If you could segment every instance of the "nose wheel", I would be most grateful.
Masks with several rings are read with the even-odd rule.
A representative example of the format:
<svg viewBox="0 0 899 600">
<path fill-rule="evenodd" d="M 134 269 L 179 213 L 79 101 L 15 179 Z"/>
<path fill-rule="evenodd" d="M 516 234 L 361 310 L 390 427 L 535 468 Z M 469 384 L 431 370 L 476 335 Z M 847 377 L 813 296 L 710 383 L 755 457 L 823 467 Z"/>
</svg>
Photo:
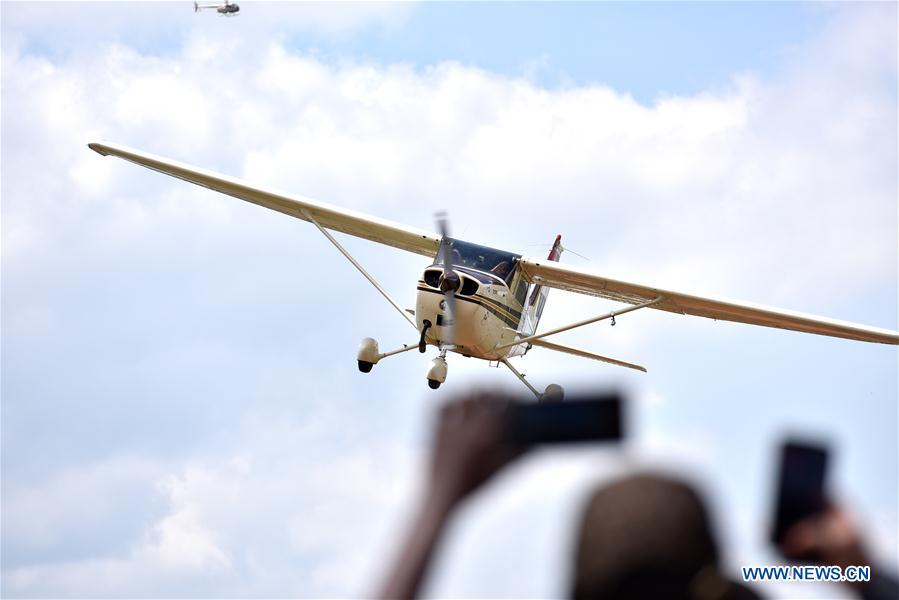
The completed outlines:
<svg viewBox="0 0 899 600">
<path fill-rule="evenodd" d="M 447 363 L 445 357 L 446 351 L 444 349 L 439 356 L 432 361 L 426 375 L 430 389 L 438 389 L 443 382 L 445 382 L 447 375 Z"/>
</svg>

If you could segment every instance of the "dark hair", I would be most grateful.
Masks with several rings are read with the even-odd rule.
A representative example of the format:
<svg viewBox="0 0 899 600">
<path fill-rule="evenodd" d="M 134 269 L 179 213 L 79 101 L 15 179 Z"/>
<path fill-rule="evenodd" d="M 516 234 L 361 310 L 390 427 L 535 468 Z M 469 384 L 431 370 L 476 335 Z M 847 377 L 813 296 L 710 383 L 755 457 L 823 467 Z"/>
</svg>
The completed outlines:
<svg viewBox="0 0 899 600">
<path fill-rule="evenodd" d="M 705 507 L 699 495 L 687 484 L 661 476 L 645 474 L 626 478 L 598 489 L 589 500 L 584 511 L 575 555 L 572 594 L 574 598 L 657 598 L 693 600 L 719 598 L 755 598 L 749 590 L 735 586 L 720 576 L 718 570 L 718 550 Z"/>
</svg>

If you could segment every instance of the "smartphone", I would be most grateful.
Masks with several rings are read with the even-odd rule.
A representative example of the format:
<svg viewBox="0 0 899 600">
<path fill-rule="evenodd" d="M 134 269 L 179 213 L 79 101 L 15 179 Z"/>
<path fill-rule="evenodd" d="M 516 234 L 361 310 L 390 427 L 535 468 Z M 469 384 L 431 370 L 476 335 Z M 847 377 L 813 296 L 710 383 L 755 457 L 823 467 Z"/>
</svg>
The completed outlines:
<svg viewBox="0 0 899 600">
<path fill-rule="evenodd" d="M 798 521 L 821 512 L 825 505 L 825 479 L 828 461 L 828 448 L 821 444 L 802 442 L 795 440 L 789 440 L 782 444 L 774 520 L 772 530 L 772 541 L 780 546 L 787 530 Z"/>
<path fill-rule="evenodd" d="M 560 402 L 534 403 L 518 403 L 508 407 L 507 420 L 504 437 L 507 442 L 517 445 L 532 445 L 552 443 L 563 443 L 620 440 L 623 436 L 622 409 L 622 398 L 617 394 L 604 393 L 578 396 Z"/>
</svg>

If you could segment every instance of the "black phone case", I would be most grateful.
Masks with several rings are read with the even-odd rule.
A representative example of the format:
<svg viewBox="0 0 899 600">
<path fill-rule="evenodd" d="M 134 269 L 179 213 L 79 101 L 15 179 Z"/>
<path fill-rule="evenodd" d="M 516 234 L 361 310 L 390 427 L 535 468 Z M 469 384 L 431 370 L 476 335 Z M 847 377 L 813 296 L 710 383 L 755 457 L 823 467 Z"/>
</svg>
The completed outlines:
<svg viewBox="0 0 899 600">
<path fill-rule="evenodd" d="M 784 444 L 782 448 L 774 521 L 772 529 L 772 541 L 777 544 L 782 543 L 786 531 L 797 522 L 822 511 L 825 505 L 825 493 L 824 488 L 828 454 L 827 448 L 821 445 L 791 441 Z"/>
<path fill-rule="evenodd" d="M 532 445 L 550 443 L 564 443 L 622 439 L 623 434 L 622 417 L 622 402 L 618 395 L 604 395 L 569 400 L 554 403 L 520 404 L 509 406 L 505 440 L 516 445 Z"/>
</svg>

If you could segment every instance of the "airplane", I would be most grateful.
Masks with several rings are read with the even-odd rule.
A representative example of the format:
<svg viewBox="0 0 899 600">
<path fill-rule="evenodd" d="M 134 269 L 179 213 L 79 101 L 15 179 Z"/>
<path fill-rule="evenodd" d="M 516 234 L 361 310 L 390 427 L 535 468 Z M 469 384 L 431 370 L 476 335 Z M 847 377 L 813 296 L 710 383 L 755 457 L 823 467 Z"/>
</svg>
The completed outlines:
<svg viewBox="0 0 899 600">
<path fill-rule="evenodd" d="M 640 365 L 547 341 L 547 337 L 608 319 L 614 325 L 618 316 L 646 308 L 681 314 L 883 344 L 899 345 L 899 332 L 738 301 L 695 295 L 638 283 L 612 279 L 601 274 L 559 262 L 562 253 L 561 236 L 557 235 L 546 259 L 532 258 L 451 237 L 445 215 L 438 215 L 438 234 L 298 196 L 263 188 L 232 177 L 112 143 L 92 142 L 87 147 L 104 156 L 114 156 L 153 170 L 311 223 L 333 244 L 417 332 L 417 342 L 381 353 L 377 340 L 364 337 L 357 351 L 358 369 L 365 374 L 385 358 L 416 349 L 424 354 L 431 345 L 439 352 L 431 362 L 426 377 L 430 388 L 436 389 L 446 381 L 448 351 L 506 366 L 540 401 L 560 401 L 565 395 L 560 385 L 551 384 L 539 392 L 508 360 L 526 354 L 534 346 L 646 372 Z M 426 256 L 430 261 L 418 277 L 415 309 L 403 309 L 330 232 L 336 231 Z M 538 325 L 551 288 L 586 294 L 621 303 L 623 307 L 577 322 L 538 333 Z"/>
<path fill-rule="evenodd" d="M 194 11 L 197 12 L 206 9 L 214 8 L 220 14 L 226 16 L 237 16 L 240 10 L 239 5 L 229 0 L 225 0 L 224 4 L 199 4 L 196 0 L 194 3 Z"/>
</svg>

